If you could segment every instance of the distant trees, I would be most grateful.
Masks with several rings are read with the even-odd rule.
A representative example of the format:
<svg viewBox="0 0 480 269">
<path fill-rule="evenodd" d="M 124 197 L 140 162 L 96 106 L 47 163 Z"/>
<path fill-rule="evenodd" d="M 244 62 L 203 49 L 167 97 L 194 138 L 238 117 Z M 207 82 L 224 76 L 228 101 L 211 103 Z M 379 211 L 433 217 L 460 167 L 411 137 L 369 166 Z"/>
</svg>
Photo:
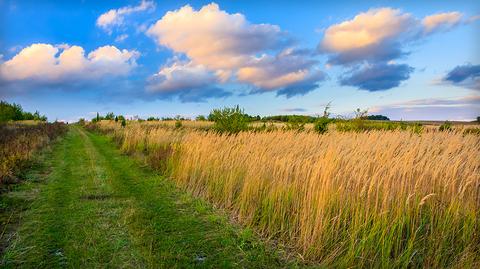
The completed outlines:
<svg viewBox="0 0 480 269">
<path fill-rule="evenodd" d="M 387 121 L 391 120 L 386 116 L 382 115 L 368 115 L 366 118 L 366 119 L 371 120 L 382 120 Z"/>
<path fill-rule="evenodd" d="M 8 102 L 4 101 L 0 101 L 0 122 L 15 121 L 26 120 L 30 120 L 47 121 L 47 117 L 43 115 L 42 115 L 37 111 L 34 113 L 23 111 L 22 107 L 18 104 L 12 103 L 14 104 L 9 104 Z"/>
</svg>

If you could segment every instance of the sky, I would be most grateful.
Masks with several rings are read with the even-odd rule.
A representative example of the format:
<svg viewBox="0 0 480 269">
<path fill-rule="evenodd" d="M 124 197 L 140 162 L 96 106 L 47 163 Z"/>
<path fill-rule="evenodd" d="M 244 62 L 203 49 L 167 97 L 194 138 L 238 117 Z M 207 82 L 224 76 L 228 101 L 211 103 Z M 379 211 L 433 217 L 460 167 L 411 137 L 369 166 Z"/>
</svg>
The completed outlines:
<svg viewBox="0 0 480 269">
<path fill-rule="evenodd" d="M 28 111 L 38 110 L 52 120 L 75 122 L 80 118 L 90 119 L 98 113 L 112 112 L 129 116 L 159 117 L 207 115 L 214 108 L 238 105 L 251 115 L 303 114 L 308 115 L 322 114 L 325 106 L 330 103 L 332 114 L 347 117 L 357 108 L 399 120 L 474 120 L 480 113 L 480 1 L 253 1 L 164 1 L 144 0 L 122 1 L 48 1 L 44 0 L 28 1 L 0 0 L 0 99 L 17 103 Z"/>
</svg>

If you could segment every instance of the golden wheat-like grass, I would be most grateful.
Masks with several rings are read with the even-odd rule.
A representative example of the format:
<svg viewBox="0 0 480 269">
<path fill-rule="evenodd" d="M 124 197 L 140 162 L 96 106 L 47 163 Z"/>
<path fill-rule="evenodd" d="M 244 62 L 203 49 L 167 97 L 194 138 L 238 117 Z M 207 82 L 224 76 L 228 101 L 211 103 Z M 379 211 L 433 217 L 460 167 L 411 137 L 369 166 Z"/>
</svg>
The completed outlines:
<svg viewBox="0 0 480 269">
<path fill-rule="evenodd" d="M 465 135 L 459 132 L 426 132 L 420 135 L 401 131 L 375 131 L 359 133 L 342 133 L 333 131 L 323 135 L 307 132 L 243 132 L 236 135 L 220 135 L 215 133 L 191 130 L 175 130 L 135 124 L 123 129 L 102 124 L 101 129 L 111 128 L 109 132 L 121 142 L 122 149 L 127 152 L 140 151 L 155 155 L 155 149 L 169 147 L 171 151 L 161 156 L 167 163 L 164 170 L 179 186 L 228 210 L 242 224 L 252 227 L 262 235 L 279 240 L 294 248 L 306 259 L 327 266 L 352 267 L 405 267 L 409 266 L 442 267 L 474 267 L 480 265 L 480 138 L 474 135 Z"/>
</svg>

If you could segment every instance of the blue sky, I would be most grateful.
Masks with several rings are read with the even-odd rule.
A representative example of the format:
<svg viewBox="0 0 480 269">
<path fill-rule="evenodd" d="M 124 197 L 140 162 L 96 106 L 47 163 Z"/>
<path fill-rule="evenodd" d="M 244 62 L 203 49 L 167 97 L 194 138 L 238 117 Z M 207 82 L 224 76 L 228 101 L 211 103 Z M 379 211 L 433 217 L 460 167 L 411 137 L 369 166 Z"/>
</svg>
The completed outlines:
<svg viewBox="0 0 480 269">
<path fill-rule="evenodd" d="M 326 103 L 331 102 L 333 114 L 349 116 L 355 108 L 368 109 L 371 114 L 384 114 L 393 119 L 416 120 L 471 120 L 480 115 L 480 16 L 480 4 L 476 1 L 403 1 L 303 1 L 295 4 L 291 1 L 87 1 L 16 1 L 0 0 L 0 96 L 3 100 L 19 103 L 27 110 L 39 110 L 51 119 L 74 121 L 81 117 L 90 118 L 97 112 L 141 116 L 194 116 L 207 113 L 213 108 L 239 104 L 249 114 L 269 115 L 276 114 L 321 114 Z"/>
</svg>

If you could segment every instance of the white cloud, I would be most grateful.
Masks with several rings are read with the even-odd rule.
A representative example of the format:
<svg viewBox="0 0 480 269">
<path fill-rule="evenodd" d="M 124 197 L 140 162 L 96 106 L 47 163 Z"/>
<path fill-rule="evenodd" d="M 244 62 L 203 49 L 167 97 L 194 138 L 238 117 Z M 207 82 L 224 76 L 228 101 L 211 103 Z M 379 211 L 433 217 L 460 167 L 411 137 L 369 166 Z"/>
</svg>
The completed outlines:
<svg viewBox="0 0 480 269">
<path fill-rule="evenodd" d="M 263 24 L 250 24 L 241 13 L 231 14 L 221 10 L 217 4 L 212 3 L 204 6 L 198 11 L 187 5 L 178 10 L 167 12 L 165 16 L 148 29 L 147 34 L 154 38 L 158 44 L 169 48 L 177 52 L 185 53 L 191 59 L 198 64 L 202 64 L 210 68 L 219 69 L 228 69 L 241 66 L 250 59 L 250 55 L 269 49 L 276 47 L 282 40 L 282 33 L 277 25 Z"/>
<path fill-rule="evenodd" d="M 142 0 L 140 4 L 136 6 L 131 7 L 131 6 L 124 7 L 117 9 L 112 9 L 104 13 L 99 16 L 96 22 L 97 26 L 110 33 L 113 27 L 122 25 L 124 22 L 124 18 L 125 16 L 133 13 L 156 9 L 155 8 L 155 3 L 152 1 Z"/>
<path fill-rule="evenodd" d="M 379 44 L 387 40 L 398 37 L 401 34 L 413 28 L 415 24 L 415 20 L 410 14 L 406 14 L 397 9 L 384 8 L 372 9 L 366 12 L 359 14 L 352 19 L 329 27 L 325 32 L 324 38 L 321 44 L 322 49 L 329 52 L 345 52 Z"/>
<path fill-rule="evenodd" d="M 118 36 L 115 40 L 115 42 L 121 42 L 125 40 L 129 37 L 128 34 L 122 34 Z"/>
<path fill-rule="evenodd" d="M 452 28 L 460 23 L 463 16 L 464 15 L 459 12 L 451 12 L 447 13 L 441 13 L 428 16 L 427 16 L 422 20 L 422 24 L 424 28 L 424 32 L 428 34 L 429 33 L 442 29 L 447 30 Z"/>
<path fill-rule="evenodd" d="M 360 61 L 391 61 L 406 54 L 401 50 L 405 45 L 419 39 L 440 31 L 447 31 L 462 23 L 469 23 L 474 20 L 463 20 L 463 13 L 457 12 L 439 13 L 427 16 L 421 20 L 414 17 L 410 13 L 405 13 L 398 9 L 386 8 L 371 9 L 366 12 L 359 13 L 352 19 L 331 26 L 326 29 L 323 40 L 319 43 L 319 50 L 328 53 L 333 54 L 329 62 L 333 64 L 349 64 Z"/>
<path fill-rule="evenodd" d="M 282 54 L 290 41 L 287 33 L 282 31 L 278 26 L 269 24 L 252 24 L 240 13 L 230 14 L 220 9 L 217 4 L 213 3 L 204 6 L 198 10 L 194 10 L 191 6 L 187 5 L 177 10 L 168 12 L 159 20 L 147 30 L 147 34 L 153 38 L 158 45 L 167 47 L 178 53 L 183 53 L 191 60 L 192 64 L 201 66 L 215 73 L 221 82 L 238 79 L 238 81 L 250 84 L 262 89 L 275 90 L 298 82 L 311 77 L 311 67 L 317 62 L 308 60 L 312 55 L 292 54 Z"/>
<path fill-rule="evenodd" d="M 159 72 L 152 76 L 149 80 L 148 90 L 152 92 L 172 92 L 181 89 L 189 89 L 206 87 L 217 82 L 217 77 L 213 74 L 202 65 L 197 65 L 192 62 L 182 62 L 176 60 L 169 65 L 162 67 Z"/>
<path fill-rule="evenodd" d="M 100 47 L 89 53 L 85 58 L 85 52 L 83 48 L 79 46 L 40 44 L 33 44 L 23 49 L 19 53 L 9 60 L 0 63 L 0 79 L 7 81 L 29 80 L 53 83 L 77 79 L 93 79 L 108 75 L 124 75 L 137 65 L 135 61 L 140 54 L 136 51 L 120 50 L 113 46 L 106 46 Z"/>
</svg>

